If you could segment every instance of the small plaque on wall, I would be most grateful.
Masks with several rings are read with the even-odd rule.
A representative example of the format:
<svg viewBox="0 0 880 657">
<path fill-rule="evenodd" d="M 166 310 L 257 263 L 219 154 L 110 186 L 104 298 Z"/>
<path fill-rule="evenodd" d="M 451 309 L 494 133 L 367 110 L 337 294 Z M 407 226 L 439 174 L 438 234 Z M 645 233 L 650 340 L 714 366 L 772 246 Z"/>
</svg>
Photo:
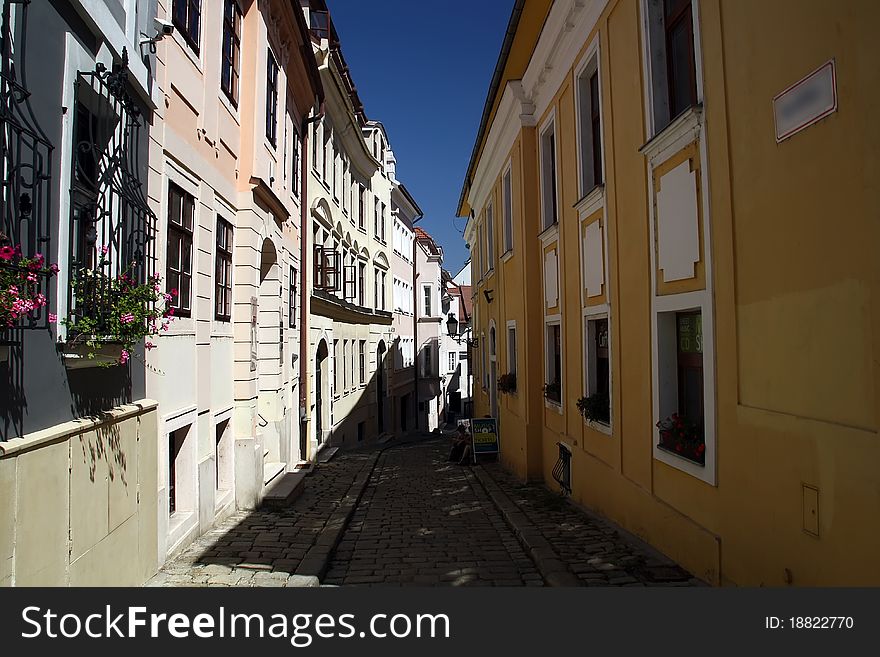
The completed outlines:
<svg viewBox="0 0 880 657">
<path fill-rule="evenodd" d="M 831 60 L 775 96 L 773 100 L 773 108 L 777 143 L 782 141 L 801 131 L 837 110 L 836 70 L 834 60 Z"/>
</svg>

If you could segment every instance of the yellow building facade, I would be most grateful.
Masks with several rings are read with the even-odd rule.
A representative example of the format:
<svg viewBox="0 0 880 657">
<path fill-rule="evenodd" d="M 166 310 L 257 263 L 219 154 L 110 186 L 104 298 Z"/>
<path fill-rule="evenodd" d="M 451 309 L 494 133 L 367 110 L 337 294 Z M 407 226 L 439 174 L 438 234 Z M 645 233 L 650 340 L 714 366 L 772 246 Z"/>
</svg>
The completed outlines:
<svg viewBox="0 0 880 657">
<path fill-rule="evenodd" d="M 880 441 L 877 434 L 880 336 L 879 269 L 871 250 L 878 242 L 880 129 L 873 119 L 880 99 L 880 51 L 868 31 L 880 18 L 880 6 L 870 2 L 678 0 L 521 0 L 516 3 L 489 94 L 459 206 L 472 256 L 476 349 L 473 353 L 475 415 L 498 416 L 503 464 L 524 479 L 539 480 L 640 536 L 708 582 L 720 585 L 880 585 Z"/>
</svg>

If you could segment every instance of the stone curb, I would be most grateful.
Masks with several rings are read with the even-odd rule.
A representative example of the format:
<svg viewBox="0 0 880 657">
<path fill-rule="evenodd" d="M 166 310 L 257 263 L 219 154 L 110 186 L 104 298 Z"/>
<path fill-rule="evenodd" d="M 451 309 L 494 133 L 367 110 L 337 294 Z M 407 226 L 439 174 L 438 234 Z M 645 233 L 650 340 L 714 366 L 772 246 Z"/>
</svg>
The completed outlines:
<svg viewBox="0 0 880 657">
<path fill-rule="evenodd" d="M 377 462 L 385 450 L 383 449 L 376 452 L 359 471 L 339 505 L 333 512 L 315 541 L 299 564 L 295 572 L 295 576 L 301 576 L 311 583 L 300 585 L 309 586 L 317 586 L 313 582 L 322 580 L 328 568 L 331 556 L 339 542 L 360 500 Z"/>
<path fill-rule="evenodd" d="M 517 538 L 525 552 L 530 556 L 547 585 L 554 587 L 565 587 L 584 586 L 583 582 L 574 574 L 556 552 L 537 526 L 529 520 L 526 516 L 504 492 L 487 471 L 480 466 L 475 466 L 471 468 L 472 475 L 477 479 Z"/>
</svg>

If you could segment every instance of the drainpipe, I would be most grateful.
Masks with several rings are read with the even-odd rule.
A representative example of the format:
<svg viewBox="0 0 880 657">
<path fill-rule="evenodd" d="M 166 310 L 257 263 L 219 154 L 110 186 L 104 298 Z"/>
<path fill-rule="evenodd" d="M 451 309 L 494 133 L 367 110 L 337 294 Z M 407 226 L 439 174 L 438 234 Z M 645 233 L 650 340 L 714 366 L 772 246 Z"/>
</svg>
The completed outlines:
<svg viewBox="0 0 880 657">
<path fill-rule="evenodd" d="M 419 398 L 419 393 L 418 384 L 419 378 L 418 347 L 419 343 L 418 334 L 418 287 L 417 280 L 418 276 L 417 267 L 417 258 L 418 240 L 414 232 L 412 260 L 413 282 L 413 293 L 414 355 L 414 394 L 416 413 L 416 430 L 418 431 L 420 427 Z M 420 214 L 411 221 L 413 227 L 424 216 Z"/>
<path fill-rule="evenodd" d="M 307 436 L 308 424 L 308 387 L 307 375 L 308 367 L 308 331 L 307 320 L 308 316 L 307 295 L 308 237 L 310 231 L 307 202 L 308 173 L 309 169 L 308 154 L 308 129 L 311 124 L 321 120 L 325 112 L 325 103 L 322 97 L 318 113 L 311 117 L 303 117 L 300 139 L 301 167 L 300 203 L 301 207 L 300 254 L 300 318 L 299 371 L 300 437 L 301 443 L 303 435 Z"/>
</svg>

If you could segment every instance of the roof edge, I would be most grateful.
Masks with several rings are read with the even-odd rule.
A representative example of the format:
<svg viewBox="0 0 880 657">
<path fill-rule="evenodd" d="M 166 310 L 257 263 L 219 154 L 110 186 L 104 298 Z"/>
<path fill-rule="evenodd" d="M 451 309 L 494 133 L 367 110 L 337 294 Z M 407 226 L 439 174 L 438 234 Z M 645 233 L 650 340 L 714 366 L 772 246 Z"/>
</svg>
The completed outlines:
<svg viewBox="0 0 880 657">
<path fill-rule="evenodd" d="M 456 211 L 456 216 L 460 217 L 465 216 L 462 211 L 470 185 L 480 146 L 482 142 L 487 128 L 490 114 L 499 90 L 500 84 L 522 13 L 526 0 L 515 0 L 514 5 L 490 85 L 488 90 L 478 131 L 467 169 Z"/>
</svg>

